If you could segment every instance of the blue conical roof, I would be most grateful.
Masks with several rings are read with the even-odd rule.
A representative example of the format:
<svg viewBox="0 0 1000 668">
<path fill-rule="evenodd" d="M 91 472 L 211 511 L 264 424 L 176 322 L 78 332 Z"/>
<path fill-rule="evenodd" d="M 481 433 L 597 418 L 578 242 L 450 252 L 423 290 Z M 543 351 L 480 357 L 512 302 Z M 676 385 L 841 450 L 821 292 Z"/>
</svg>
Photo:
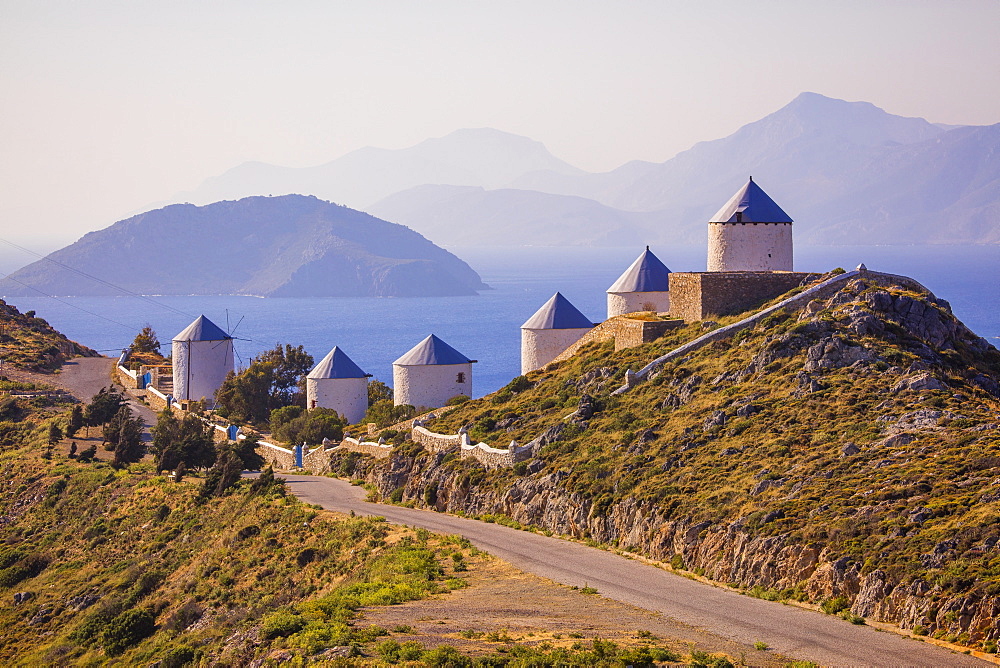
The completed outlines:
<svg viewBox="0 0 1000 668">
<path fill-rule="evenodd" d="M 201 315 L 186 328 L 172 339 L 175 341 L 219 341 L 233 338 L 203 315 Z"/>
<path fill-rule="evenodd" d="M 456 350 L 435 335 L 432 334 L 426 338 L 402 356 L 392 363 L 396 365 L 405 366 L 426 365 L 446 365 L 470 363 L 474 362 Z"/>
<path fill-rule="evenodd" d="M 752 176 L 745 186 L 740 189 L 708 222 L 735 223 L 790 223 L 794 221 L 753 181 Z"/>
<path fill-rule="evenodd" d="M 595 325 L 567 299 L 557 291 L 539 310 L 520 327 L 524 329 L 567 329 L 590 328 Z"/>
<path fill-rule="evenodd" d="M 328 379 L 361 378 L 368 377 L 349 356 L 336 346 L 306 375 L 311 379 Z"/>
<path fill-rule="evenodd" d="M 669 278 L 670 270 L 647 248 L 606 292 L 611 293 L 648 292 L 664 292 L 669 291 Z"/>
</svg>

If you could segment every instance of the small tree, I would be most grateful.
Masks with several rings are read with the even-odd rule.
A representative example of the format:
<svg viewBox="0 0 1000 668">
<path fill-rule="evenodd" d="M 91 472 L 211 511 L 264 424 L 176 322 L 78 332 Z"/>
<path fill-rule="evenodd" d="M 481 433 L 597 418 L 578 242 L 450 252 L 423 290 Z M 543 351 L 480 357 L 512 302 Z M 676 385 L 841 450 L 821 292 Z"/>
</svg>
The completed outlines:
<svg viewBox="0 0 1000 668">
<path fill-rule="evenodd" d="M 66 435 L 71 438 L 75 436 L 79 429 L 85 425 L 85 420 L 83 407 L 79 404 L 75 404 L 70 413 L 68 425 L 66 431 Z"/>
<path fill-rule="evenodd" d="M 152 431 L 152 449 L 156 456 L 156 470 L 174 470 L 182 466 L 186 468 L 206 468 L 212 466 L 216 457 L 216 451 L 211 429 L 195 416 L 186 414 L 180 421 L 170 409 L 166 409 L 160 413 L 156 424 Z"/>
<path fill-rule="evenodd" d="M 370 407 L 381 401 L 391 401 L 393 398 L 393 391 L 383 382 L 373 378 L 368 385 L 368 406 Z"/>
<path fill-rule="evenodd" d="M 256 471 L 262 469 L 265 463 L 264 459 L 257 451 L 259 441 L 259 437 L 255 434 L 251 434 L 244 439 L 235 441 L 232 445 L 233 451 L 241 461 L 243 470 Z"/>
<path fill-rule="evenodd" d="M 209 498 L 223 496 L 239 479 L 242 472 L 242 463 L 240 459 L 231 447 L 226 446 L 220 449 L 215 463 L 209 471 L 199 495 L 199 500 L 205 501 Z"/>
<path fill-rule="evenodd" d="M 313 358 L 305 352 L 302 346 L 279 345 L 254 359 L 247 368 L 239 374 L 231 373 L 216 393 L 217 412 L 231 419 L 262 424 L 267 421 L 272 410 L 294 404 L 305 406 L 304 393 L 301 386 L 303 377 L 313 365 Z"/>
<path fill-rule="evenodd" d="M 127 404 L 122 406 L 120 410 L 105 428 L 105 439 L 108 443 L 108 449 L 114 451 L 113 465 L 117 467 L 140 461 L 145 453 L 145 447 L 142 442 L 142 436 L 144 429 L 144 424 L 141 418 L 134 417 L 130 408 Z"/>
<path fill-rule="evenodd" d="M 130 347 L 133 353 L 149 353 L 159 355 L 161 346 L 156 333 L 148 323 L 135 338 Z"/>
<path fill-rule="evenodd" d="M 47 441 L 50 446 L 57 444 L 63 438 L 63 432 L 59 425 L 54 422 L 50 422 L 48 428 Z"/>
<path fill-rule="evenodd" d="M 125 402 L 125 398 L 113 388 L 104 387 L 98 392 L 87 406 L 85 412 L 85 422 L 88 427 L 93 426 L 100 426 L 109 422 L 118 412 Z"/>
</svg>

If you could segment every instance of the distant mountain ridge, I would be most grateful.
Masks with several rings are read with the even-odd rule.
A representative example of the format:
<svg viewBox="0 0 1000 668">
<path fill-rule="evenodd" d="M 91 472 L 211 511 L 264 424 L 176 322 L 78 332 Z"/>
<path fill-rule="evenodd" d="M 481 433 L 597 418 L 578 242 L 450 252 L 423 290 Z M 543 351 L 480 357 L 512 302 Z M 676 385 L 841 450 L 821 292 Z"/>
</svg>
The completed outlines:
<svg viewBox="0 0 1000 668">
<path fill-rule="evenodd" d="M 487 128 L 460 130 L 441 138 L 428 139 L 408 149 L 392 150 L 369 147 L 357 150 L 320 166 L 308 168 L 288 168 L 257 162 L 245 163 L 205 182 L 193 192 L 180 194 L 177 198 L 198 203 L 206 203 L 255 195 L 308 194 L 356 208 L 363 208 L 393 193 L 428 183 L 499 188 L 526 172 L 541 171 L 572 175 L 584 172 L 552 156 L 541 143 L 521 136 Z"/>
<path fill-rule="evenodd" d="M 699 143 L 662 163 L 634 161 L 606 173 L 588 173 L 551 156 L 539 142 L 494 130 L 464 130 L 402 150 L 363 149 L 320 167 L 303 170 L 244 165 L 200 187 L 203 194 L 235 190 L 275 193 L 292 188 L 360 206 L 377 215 L 408 226 L 445 245 L 629 245 L 703 242 L 708 218 L 752 175 L 794 220 L 797 242 L 839 244 L 1000 243 L 1000 126 L 951 126 L 890 114 L 869 103 L 839 100 L 804 92 L 782 108 L 724 138 Z"/>
<path fill-rule="evenodd" d="M 292 195 L 276 197 L 252 197 L 200 207 L 189 204 L 172 205 L 123 220 L 103 230 L 91 232 L 73 244 L 51 254 L 49 259 L 36 262 L 0 280 L 0 295 L 32 294 L 35 289 L 54 295 L 120 295 L 114 284 L 140 294 L 201 295 L 232 294 L 283 297 L 387 297 L 471 295 L 486 287 L 476 272 L 463 261 L 406 227 L 309 196 Z M 59 265 L 71 267 L 101 279 L 93 281 Z"/>
</svg>

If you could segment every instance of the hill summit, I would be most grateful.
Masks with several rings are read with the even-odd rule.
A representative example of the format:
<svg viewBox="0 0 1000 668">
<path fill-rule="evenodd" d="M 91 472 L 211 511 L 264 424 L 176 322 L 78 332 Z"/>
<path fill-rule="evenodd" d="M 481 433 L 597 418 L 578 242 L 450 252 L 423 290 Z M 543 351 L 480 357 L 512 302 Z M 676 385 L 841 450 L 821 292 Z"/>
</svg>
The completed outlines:
<svg viewBox="0 0 1000 668">
<path fill-rule="evenodd" d="M 0 281 L 0 294 L 17 295 L 41 291 L 49 294 L 98 296 L 122 294 L 117 285 L 142 294 L 203 295 L 231 294 L 282 297 L 388 297 L 472 295 L 488 287 L 468 264 L 410 229 L 352 209 L 309 196 L 287 195 L 278 197 L 251 197 L 206 205 L 176 204 L 135 216 L 93 233 Z"/>
</svg>

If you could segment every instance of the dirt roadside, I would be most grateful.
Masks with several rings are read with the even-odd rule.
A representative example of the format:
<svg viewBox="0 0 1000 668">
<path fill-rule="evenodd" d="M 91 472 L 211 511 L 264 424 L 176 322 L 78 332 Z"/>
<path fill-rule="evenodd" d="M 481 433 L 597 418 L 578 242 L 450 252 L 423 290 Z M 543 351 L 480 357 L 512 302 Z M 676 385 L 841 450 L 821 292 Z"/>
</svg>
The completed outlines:
<svg viewBox="0 0 1000 668">
<path fill-rule="evenodd" d="M 362 622 L 387 628 L 412 627 L 412 632 L 394 632 L 391 637 L 399 642 L 416 641 L 427 647 L 451 644 L 464 654 L 479 655 L 501 651 L 512 643 L 530 646 L 569 647 L 579 642 L 588 647 L 595 638 L 631 647 L 652 646 L 666 647 L 684 656 L 695 649 L 712 654 L 726 654 L 735 665 L 776 666 L 788 665 L 788 658 L 730 640 L 661 615 L 554 583 L 544 578 L 522 572 L 509 564 L 485 553 L 470 564 L 470 571 L 463 576 L 470 586 L 444 595 L 394 606 L 364 608 Z"/>
</svg>

